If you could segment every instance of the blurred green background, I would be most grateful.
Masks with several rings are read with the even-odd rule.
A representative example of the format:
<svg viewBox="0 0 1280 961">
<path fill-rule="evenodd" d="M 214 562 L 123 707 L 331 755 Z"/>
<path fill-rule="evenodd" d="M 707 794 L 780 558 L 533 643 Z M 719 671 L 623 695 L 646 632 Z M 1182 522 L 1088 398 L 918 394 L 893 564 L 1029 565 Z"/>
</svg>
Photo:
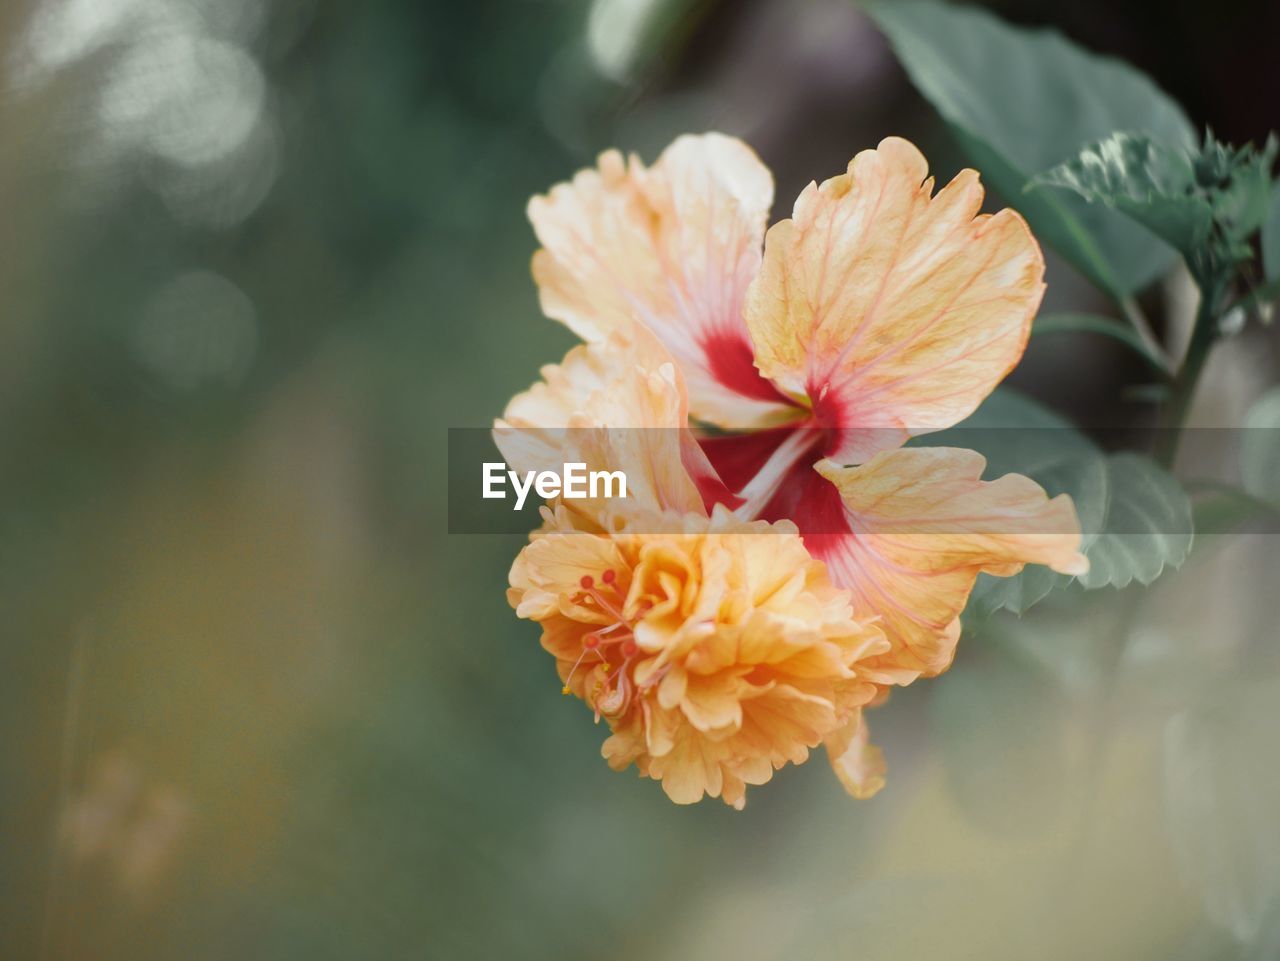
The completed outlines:
<svg viewBox="0 0 1280 961">
<path fill-rule="evenodd" d="M 0 215 L 0 957 L 11 959 L 976 958 L 1268 959 L 1280 955 L 1280 849 L 1275 604 L 1280 575 L 1275 537 L 1244 534 L 1201 541 L 1188 564 L 1141 597 L 1109 592 L 1087 606 L 1073 598 L 970 632 L 951 674 L 901 692 L 871 720 L 890 762 L 889 787 L 870 803 L 847 800 L 822 759 L 782 773 L 738 814 L 715 802 L 676 808 L 653 783 L 608 771 L 588 711 L 560 695 L 552 661 L 504 603 L 505 574 L 520 540 L 445 533 L 446 428 L 484 426 L 573 341 L 537 311 L 524 202 L 613 144 L 653 156 L 680 131 L 718 129 L 746 137 L 777 174 L 780 217 L 803 184 L 839 172 L 852 154 L 891 133 L 915 138 L 944 178 L 965 162 L 867 19 L 844 0 L 478 0 L 472 3 L 296 0 L 12 0 L 0 6 Z M 1276 121 L 1278 9 L 1271 3 L 1169 3 L 1153 25 L 1148 4 L 1024 2 L 998 6 L 1015 23 L 1055 25 L 1085 45 L 1134 60 L 1226 140 L 1259 139 Z M 1125 392 L 1141 369 L 1109 344 L 1085 337 L 1034 345 L 1014 382 L 1093 426 L 1141 422 L 1149 413 Z M 1215 355 L 1200 408 L 1204 421 L 1231 424 L 1277 370 L 1275 336 L 1253 330 Z M 1105 301 L 1059 260 L 1050 258 L 1048 306 L 1106 310 Z M 1151 315 L 1170 325 L 1187 288 L 1175 278 L 1143 298 Z"/>
</svg>

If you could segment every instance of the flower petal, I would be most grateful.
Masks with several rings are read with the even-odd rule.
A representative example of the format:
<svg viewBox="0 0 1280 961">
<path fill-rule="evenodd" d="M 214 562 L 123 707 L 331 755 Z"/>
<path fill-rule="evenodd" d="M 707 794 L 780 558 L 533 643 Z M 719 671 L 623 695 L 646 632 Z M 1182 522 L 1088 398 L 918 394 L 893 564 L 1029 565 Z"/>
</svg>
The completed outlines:
<svg viewBox="0 0 1280 961">
<path fill-rule="evenodd" d="M 758 696 L 744 703 L 742 723 L 739 731 L 724 742 L 737 757 L 767 757 L 776 770 L 787 763 L 800 764 L 807 759 L 810 748 L 817 747 L 836 725 L 836 714 L 830 701 L 804 692 L 788 684 L 775 684 Z"/>
<path fill-rule="evenodd" d="M 688 429 L 684 386 L 664 347 L 643 329 L 614 335 L 605 341 L 572 348 L 561 363 L 542 368 L 543 381 L 513 399 L 494 429 L 495 441 L 509 465 L 518 472 L 549 470 L 559 472 L 567 462 L 585 463 L 588 470 L 622 470 L 626 477 L 628 506 L 640 510 L 673 510 L 705 513 L 700 484 L 713 486 L 717 480 Z M 593 513 L 603 506 L 592 501 L 574 501 L 575 509 Z M 700 475 L 697 481 L 685 464 L 686 456 Z"/>
<path fill-rule="evenodd" d="M 1011 473 L 991 482 L 980 480 L 986 459 L 972 451 L 949 448 L 908 448 L 879 454 L 864 466 L 843 468 L 825 460 L 816 465 L 817 472 L 832 483 L 842 503 L 839 513 L 823 507 L 801 527 L 810 550 L 827 563 L 833 583 L 852 591 L 856 618 L 878 615 L 891 646 L 888 652 L 866 660 L 867 675 L 884 683 L 906 683 L 920 675 L 937 675 L 949 666 L 959 632 L 959 617 L 979 572 L 1009 577 L 1028 563 L 1042 563 L 1061 573 L 1078 574 L 1088 568 L 1080 549 L 1081 529 L 1069 496 L 1050 498 L 1032 479 Z"/>
<path fill-rule="evenodd" d="M 616 545 L 608 539 L 581 535 L 576 532 L 566 533 L 552 531 L 531 541 L 517 556 L 509 572 L 509 580 L 514 594 L 509 592 L 518 616 L 524 618 L 542 619 L 554 613 L 562 606 L 564 594 L 586 576 L 598 577 L 604 570 L 620 568 L 624 560 Z"/>
<path fill-rule="evenodd" d="M 723 673 L 711 676 L 693 676 L 687 685 L 680 706 L 689 723 L 704 734 L 714 734 L 729 730 L 736 730 L 742 723 L 742 700 L 751 695 L 750 687 L 735 674 Z"/>
<path fill-rule="evenodd" d="M 925 158 L 906 140 L 891 137 L 851 160 L 847 173 L 802 191 L 791 218 L 769 230 L 762 271 L 747 293 L 746 314 L 760 370 L 788 393 L 808 396 L 820 426 L 839 429 L 839 446 L 826 454 L 841 463 L 861 462 L 913 435 L 950 426 L 969 414 L 1021 358 L 1044 287 L 1042 253 L 1020 215 L 1007 208 L 994 215 L 979 215 L 983 194 L 976 172 L 966 169 L 934 197 Z"/>
<path fill-rule="evenodd" d="M 530 201 L 528 213 L 543 248 L 534 255 L 533 270 L 545 314 L 563 321 L 586 341 L 600 340 L 640 320 L 664 343 L 682 369 L 689 386 L 691 409 L 695 417 L 727 426 L 747 426 L 785 420 L 799 410 L 760 376 L 754 365 L 751 344 L 742 315 L 743 294 L 759 268 L 764 230 L 773 195 L 772 177 L 752 151 L 737 139 L 715 133 L 677 138 L 651 169 L 612 150 L 602 154 L 596 167 Z"/>
<path fill-rule="evenodd" d="M 846 725 L 824 740 L 832 768 L 847 792 L 856 799 L 872 798 L 885 784 L 886 763 L 880 749 L 869 743 L 869 730 L 860 708 Z"/>
<path fill-rule="evenodd" d="M 668 752 L 649 758 L 648 772 L 651 777 L 661 780 L 663 789 L 670 799 L 678 804 L 691 804 L 700 801 L 705 794 L 715 797 L 720 795 L 723 783 L 722 764 L 729 756 L 724 744 L 707 740 L 694 728 L 686 723 L 678 727 Z"/>
</svg>

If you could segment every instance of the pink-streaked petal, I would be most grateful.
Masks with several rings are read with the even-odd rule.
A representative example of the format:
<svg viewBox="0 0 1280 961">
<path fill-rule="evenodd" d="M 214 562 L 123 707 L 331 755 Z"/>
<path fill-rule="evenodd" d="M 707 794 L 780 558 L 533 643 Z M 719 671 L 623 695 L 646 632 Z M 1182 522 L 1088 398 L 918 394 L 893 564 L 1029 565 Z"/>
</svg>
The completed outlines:
<svg viewBox="0 0 1280 961">
<path fill-rule="evenodd" d="M 832 768 L 847 792 L 856 799 L 864 799 L 872 797 L 882 789 L 885 783 L 886 764 L 882 753 L 879 748 L 869 743 L 869 731 L 862 710 L 858 708 L 852 718 L 840 730 L 826 738 L 825 743 Z"/>
<path fill-rule="evenodd" d="M 989 482 L 980 479 L 986 460 L 976 452 L 949 448 L 908 448 L 879 454 L 865 465 L 845 468 L 823 460 L 815 469 L 830 485 L 826 493 L 812 487 L 798 521 L 810 552 L 826 562 L 833 583 L 851 591 L 856 618 L 877 616 L 891 646 L 888 652 L 868 660 L 870 675 L 881 683 L 906 683 L 918 676 L 939 674 L 949 666 L 959 634 L 959 617 L 979 572 L 1010 577 L 1028 563 L 1041 563 L 1059 572 L 1078 575 L 1088 568 L 1080 549 L 1080 527 L 1072 503 L 1065 494 L 1051 499 L 1033 480 L 1014 473 Z"/>
<path fill-rule="evenodd" d="M 853 158 L 846 173 L 802 191 L 791 219 L 776 224 L 768 233 L 763 267 L 747 294 L 746 315 L 760 370 L 788 394 L 808 397 L 819 426 L 838 429 L 839 445 L 826 453 L 840 463 L 858 463 L 917 434 L 949 427 L 968 415 L 1021 358 L 1043 290 L 1043 258 L 1023 219 L 1009 208 L 994 215 L 978 214 L 984 196 L 975 171 L 965 170 L 935 196 L 924 157 L 906 140 L 891 138 Z"/>
<path fill-rule="evenodd" d="M 773 195 L 772 177 L 748 146 L 733 138 L 713 133 L 678 137 L 651 168 L 614 150 L 601 155 L 598 166 L 530 201 L 528 213 L 543 248 L 534 256 L 533 269 L 544 311 L 589 341 L 600 340 L 638 320 L 657 335 L 682 369 L 688 385 L 692 415 L 708 422 L 737 427 L 773 423 L 795 416 L 799 408 L 759 375 L 743 317 L 744 292 L 759 269 L 764 230 Z"/>
</svg>

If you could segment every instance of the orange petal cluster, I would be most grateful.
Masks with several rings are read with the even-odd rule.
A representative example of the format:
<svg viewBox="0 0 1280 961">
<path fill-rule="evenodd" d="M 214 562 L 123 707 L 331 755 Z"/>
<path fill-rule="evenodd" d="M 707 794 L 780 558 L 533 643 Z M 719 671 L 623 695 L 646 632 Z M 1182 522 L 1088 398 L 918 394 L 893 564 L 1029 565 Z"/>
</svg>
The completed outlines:
<svg viewBox="0 0 1280 961">
<path fill-rule="evenodd" d="M 861 709 L 876 696 L 877 686 L 864 672 L 864 665 L 890 648 L 877 626 L 854 620 L 848 593 L 832 586 L 824 565 L 810 556 L 792 523 L 742 522 L 721 506 L 705 517 L 695 513 L 603 518 L 604 528 L 560 506 L 521 553 L 511 571 L 509 597 L 518 614 L 541 622 L 544 647 L 555 657 L 565 692 L 582 699 L 613 729 L 602 750 L 611 766 L 620 770 L 634 763 L 643 775 L 657 779 L 673 802 L 690 803 L 709 795 L 741 808 L 747 784 L 761 785 L 786 763 L 802 763 L 823 741 L 850 740 L 861 727 Z M 850 784 L 870 794 L 878 774 L 874 763 L 867 768 L 851 765 Z"/>
<path fill-rule="evenodd" d="M 545 313 L 566 323 L 586 341 L 509 405 L 494 434 L 509 463 L 523 471 L 572 461 L 625 471 L 634 489 L 626 501 L 554 502 L 511 570 L 509 597 L 519 616 L 539 621 L 567 692 L 583 700 L 613 731 L 602 751 L 613 768 L 635 765 L 680 804 L 715 795 L 740 808 L 746 790 L 823 744 L 841 784 L 856 798 L 873 795 L 884 783 L 884 760 L 870 742 L 864 713 L 893 687 L 943 672 L 954 655 L 962 611 L 978 573 L 1009 576 L 1032 562 L 1072 575 L 1086 570 L 1074 507 L 1023 476 L 984 479 L 985 460 L 971 450 L 902 447 L 910 437 L 951 426 L 971 413 L 1020 359 L 1043 291 L 1043 258 L 1023 219 L 1010 210 L 981 215 L 982 190 L 975 172 L 966 170 L 935 195 L 922 154 L 896 137 L 856 156 L 844 174 L 803 190 L 791 217 L 764 233 L 773 179 L 748 147 L 731 137 L 711 134 L 678 138 L 651 167 L 609 151 L 595 167 L 530 202 L 529 213 L 541 243 L 532 265 Z M 701 422 L 729 429 L 710 437 L 693 429 Z"/>
</svg>

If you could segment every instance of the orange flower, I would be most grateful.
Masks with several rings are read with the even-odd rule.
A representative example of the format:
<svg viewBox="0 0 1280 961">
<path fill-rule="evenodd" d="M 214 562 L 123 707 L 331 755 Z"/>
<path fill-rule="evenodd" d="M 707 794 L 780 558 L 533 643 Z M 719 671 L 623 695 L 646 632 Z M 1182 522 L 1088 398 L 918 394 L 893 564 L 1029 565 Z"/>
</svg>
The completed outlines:
<svg viewBox="0 0 1280 961">
<path fill-rule="evenodd" d="M 719 537 L 729 508 L 739 520 L 785 523 L 800 534 L 788 563 L 822 561 L 833 585 L 848 592 L 854 621 L 884 631 L 884 649 L 860 649 L 857 678 L 881 690 L 946 670 L 954 654 L 961 612 L 979 572 L 1008 576 L 1033 562 L 1070 575 L 1084 571 L 1078 520 L 1068 497 L 1052 498 L 1025 476 L 983 480 L 984 459 L 970 450 L 901 447 L 912 436 L 952 426 L 973 411 L 1021 357 L 1044 288 L 1041 251 L 1018 213 L 979 214 L 983 194 L 975 172 L 966 170 L 935 195 L 920 152 L 896 137 L 854 157 L 846 173 L 803 191 L 790 218 L 763 232 L 772 197 L 771 177 L 748 147 L 726 136 L 678 138 L 651 168 L 609 151 L 597 167 L 531 201 L 528 211 L 543 246 L 532 263 L 544 310 L 589 341 L 507 410 L 503 450 L 535 466 L 574 451 L 575 459 L 627 466 L 645 480 L 636 508 L 674 512 L 687 527 Z M 758 745 L 754 765 L 791 757 L 763 735 L 747 740 L 688 723 L 721 747 L 710 753 L 697 738 L 684 749 L 654 753 L 654 715 L 642 711 L 615 725 L 610 757 L 636 760 L 643 770 L 682 786 L 672 796 L 746 779 L 739 764 L 748 743 Z M 839 726 L 805 733 L 823 738 L 845 787 L 862 797 L 881 784 L 880 756 L 868 743 L 859 701 L 834 710 Z M 600 520 L 609 505 L 593 504 L 558 511 L 604 538 L 649 536 L 631 519 Z M 767 428 L 753 432 L 691 439 L 689 418 L 728 428 Z M 719 766 L 721 781 L 690 770 L 701 759 Z M 526 578 L 534 542 L 512 572 Z M 811 629 L 794 617 L 788 630 Z M 670 429 L 618 433 L 626 427 Z"/>
<path fill-rule="evenodd" d="M 741 809 L 747 784 L 767 783 L 776 768 L 806 760 L 811 749 L 859 727 L 861 709 L 878 691 L 861 666 L 889 649 L 879 629 L 853 620 L 848 593 L 833 588 L 823 564 L 810 557 L 792 524 L 739 521 L 723 506 L 706 515 L 618 515 L 593 523 L 562 507 L 545 511 L 546 523 L 519 555 L 511 571 L 509 597 L 518 614 L 541 622 L 543 646 L 556 657 L 565 692 L 583 699 L 613 730 L 602 750 L 611 766 L 620 770 L 635 762 L 642 774 L 660 780 L 670 799 L 689 804 L 709 794 Z M 856 791 L 874 792 L 879 774 L 873 762 L 867 771 L 854 771 L 846 781 Z"/>
</svg>

